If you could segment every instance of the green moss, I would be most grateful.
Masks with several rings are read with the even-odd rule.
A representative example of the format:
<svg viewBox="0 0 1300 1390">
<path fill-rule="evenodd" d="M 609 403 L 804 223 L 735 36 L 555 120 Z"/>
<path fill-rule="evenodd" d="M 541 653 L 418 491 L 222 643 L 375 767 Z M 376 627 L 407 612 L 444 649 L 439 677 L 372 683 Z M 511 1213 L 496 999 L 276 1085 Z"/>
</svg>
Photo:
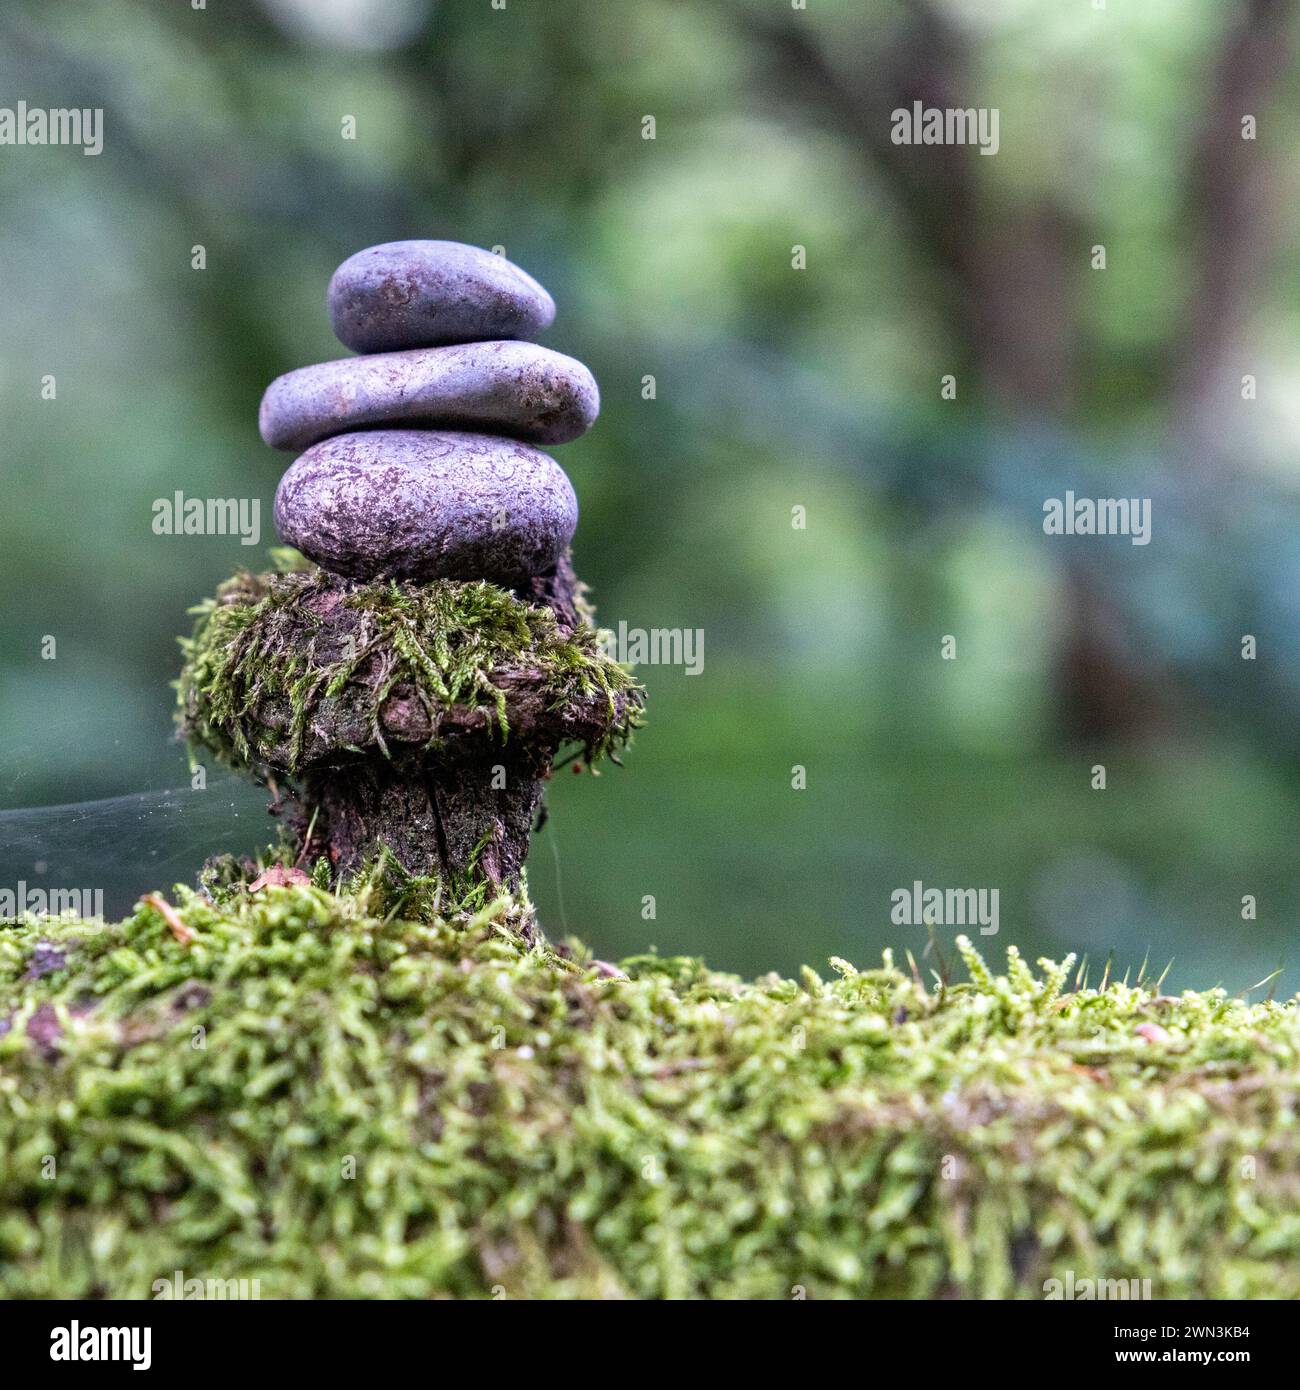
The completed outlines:
<svg viewBox="0 0 1300 1390">
<path fill-rule="evenodd" d="M 191 745 L 235 766 L 291 774 L 299 770 L 310 737 L 314 752 L 373 749 L 387 756 L 386 715 L 394 699 L 421 711 L 429 749 L 438 747 L 439 715 L 453 708 L 485 711 L 489 733 L 504 743 L 510 738 L 509 678 L 526 673 L 549 711 L 589 706 L 594 695 L 603 705 L 599 736 L 587 743 L 587 757 L 596 758 L 625 742 L 640 720 L 640 688 L 627 671 L 603 654 L 600 632 L 584 620 L 572 631 L 560 628 L 550 607 L 528 604 L 488 582 L 460 582 L 344 584 L 288 554 L 277 557 L 278 571 L 260 575 L 241 572 L 191 612 L 198 616 L 192 637 L 180 640 L 185 657 L 178 688 L 178 720 Z"/>
<path fill-rule="evenodd" d="M 258 1278 L 262 1295 L 673 1296 L 1042 1296 L 1046 1279 L 1150 1279 L 1153 1296 L 1300 1296 L 1300 1167 L 1297 1163 L 1300 1023 L 1294 1003 L 1245 1004 L 1216 991 L 1165 999 L 1147 985 L 1079 987 L 1067 963 L 1033 971 L 1013 953 L 1005 976 L 993 974 L 964 942 L 969 981 L 940 986 L 894 966 L 747 983 L 690 959 L 636 958 L 620 977 L 582 954 L 522 944 L 520 909 L 503 899 L 474 916 L 419 924 L 376 916 L 373 902 L 305 886 L 230 893 L 221 907 L 178 890 L 186 944 L 151 905 L 121 923 L 28 920 L 0 931 L 0 1294 L 146 1296 L 158 1277 Z"/>
<path fill-rule="evenodd" d="M 401 865 L 391 851 L 385 848 L 356 871 L 339 876 L 325 855 L 300 867 L 300 845 L 282 829 L 280 839 L 253 858 L 224 854 L 208 858 L 199 875 L 200 892 L 208 901 L 221 906 L 237 906 L 253 883 L 273 868 L 298 870 L 317 888 L 336 893 L 342 901 L 364 902 L 367 911 L 374 916 L 423 924 L 479 912 L 490 905 L 497 893 L 477 869 L 478 860 L 487 845 L 487 835 L 480 841 L 463 875 L 414 874 Z M 512 911 L 529 936 L 534 909 L 528 895 L 526 874 L 521 874 L 521 882 L 513 897 Z"/>
</svg>

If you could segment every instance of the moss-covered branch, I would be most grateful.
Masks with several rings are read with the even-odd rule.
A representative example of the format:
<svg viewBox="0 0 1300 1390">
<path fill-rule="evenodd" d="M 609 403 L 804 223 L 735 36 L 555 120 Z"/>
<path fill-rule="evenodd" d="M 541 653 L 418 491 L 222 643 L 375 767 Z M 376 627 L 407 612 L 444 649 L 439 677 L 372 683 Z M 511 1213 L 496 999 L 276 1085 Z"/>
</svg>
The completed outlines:
<svg viewBox="0 0 1300 1390">
<path fill-rule="evenodd" d="M 505 898 L 474 916 L 419 924 L 383 918 L 388 902 L 300 887 L 225 890 L 220 907 L 179 891 L 184 941 L 153 905 L 120 924 L 31 921 L 0 930 L 0 1294 L 141 1296 L 177 1268 L 200 1277 L 259 1279 L 263 1296 L 349 1295 L 676 1296 L 1041 1296 L 1049 1279 L 1150 1279 L 1153 1296 L 1300 1296 L 1299 1021 L 1294 1003 L 1245 1004 L 1216 991 L 1167 999 L 1146 984 L 1080 988 L 1067 966 L 1011 960 L 998 976 L 964 945 L 969 980 L 944 986 L 894 966 L 746 983 L 689 959 L 636 958 L 618 973 L 583 956 L 522 943 L 520 910 Z"/>
</svg>

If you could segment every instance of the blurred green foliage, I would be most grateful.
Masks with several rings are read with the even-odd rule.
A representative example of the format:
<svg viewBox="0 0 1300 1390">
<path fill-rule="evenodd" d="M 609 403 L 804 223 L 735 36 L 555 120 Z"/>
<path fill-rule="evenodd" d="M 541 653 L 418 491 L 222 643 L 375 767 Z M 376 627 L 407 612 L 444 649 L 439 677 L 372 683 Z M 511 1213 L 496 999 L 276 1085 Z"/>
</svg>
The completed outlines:
<svg viewBox="0 0 1300 1390">
<path fill-rule="evenodd" d="M 1297 935 L 1295 768 L 1276 754 L 1276 731 L 1295 725 L 1295 676 L 1200 665 L 1207 645 L 1230 657 L 1259 612 L 1211 612 L 1199 583 L 1225 555 L 1214 515 L 1113 592 L 1116 608 L 1168 617 L 1137 686 L 1160 717 L 1072 735 L 1062 632 L 1078 619 L 1077 575 L 1042 544 L 1039 429 L 1122 489 L 1189 463 L 1171 424 L 1198 257 L 1186 175 L 1210 80 L 1239 9 L 1216 0 L 1157 0 L 1100 11 L 1036 0 L 933 5 L 960 43 L 969 100 L 1001 109 L 999 157 L 962 153 L 981 200 L 975 219 L 943 201 L 907 216 L 907 174 L 880 168 L 855 124 L 930 7 L 879 0 L 816 0 L 802 13 L 774 0 L 443 0 L 275 0 L 260 4 L 8 3 L 0 20 L 2 90 L 33 105 L 104 107 L 105 150 L 0 149 L 1 385 L 6 411 L 0 685 L 4 805 L 17 808 L 189 784 L 170 716 L 185 611 L 239 565 L 263 565 L 274 489 L 285 464 L 257 439 L 256 404 L 275 374 L 344 353 L 328 331 L 323 290 L 336 263 L 370 243 L 424 235 L 498 246 L 548 286 L 560 307 L 547 343 L 590 364 L 604 393 L 602 419 L 587 437 L 558 451 L 583 506 L 574 556 L 606 622 L 705 630 L 705 672 L 645 668 L 650 723 L 627 760 L 597 780 L 558 773 L 528 872 L 545 921 L 611 957 L 655 946 L 748 972 L 926 943 L 924 930 L 889 923 L 890 891 L 913 882 L 999 888 L 1002 935 L 1027 953 L 1176 957 L 1173 983 L 1247 985 L 1286 958 Z M 1260 156 L 1274 160 L 1267 269 L 1241 297 L 1233 367 L 1270 383 L 1249 413 L 1221 381 L 1199 404 L 1227 411 L 1235 483 L 1262 507 L 1294 487 L 1299 243 L 1284 214 L 1300 118 L 1293 70 L 1271 89 Z M 994 340 L 965 308 L 963 237 L 980 244 L 1031 334 L 1070 310 L 1073 388 L 1062 404 L 999 391 Z M 168 820 L 169 854 L 134 854 L 132 819 L 97 816 L 86 862 L 119 905 L 152 886 L 157 863 L 202 858 L 213 817 L 196 811 L 191 832 Z M 151 533 L 151 504 L 174 493 L 261 498 L 264 545 Z M 1275 648 L 1300 653 L 1300 564 L 1286 531 L 1244 593 L 1280 596 Z M 1039 304 L 1023 226 L 1052 225 L 1079 273 Z M 0 813 L 3 881 L 32 874 L 33 833 Z M 956 403 L 940 402 L 938 380 L 952 370 L 964 384 Z M 1106 244 L 1108 272 L 1089 275 L 1088 251 Z M 958 660 L 938 659 L 943 635 L 958 635 Z M 1108 790 L 1090 789 L 1093 764 L 1107 764 Z M 1258 897 L 1258 919 L 1242 921 L 1242 894 Z M 63 820 L 40 822 L 55 853 Z M 1110 582 L 1104 552 L 1087 582 Z M 250 849 L 263 827 L 241 816 Z"/>
</svg>

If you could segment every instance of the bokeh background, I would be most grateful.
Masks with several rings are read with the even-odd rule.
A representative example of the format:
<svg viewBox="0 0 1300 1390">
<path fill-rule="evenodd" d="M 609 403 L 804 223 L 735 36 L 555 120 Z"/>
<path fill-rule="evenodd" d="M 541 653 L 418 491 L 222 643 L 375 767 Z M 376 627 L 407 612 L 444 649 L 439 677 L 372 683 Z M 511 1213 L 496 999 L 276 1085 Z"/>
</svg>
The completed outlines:
<svg viewBox="0 0 1300 1390">
<path fill-rule="evenodd" d="M 197 792 L 172 732 L 172 680 L 187 609 L 238 566 L 262 560 L 235 538 L 154 536 L 156 497 L 261 497 L 264 528 L 285 458 L 262 446 L 255 428 L 260 392 L 281 371 L 339 355 L 322 302 L 333 266 L 365 244 L 423 235 L 497 246 L 549 286 L 561 311 L 545 342 L 590 364 L 603 388 L 603 416 L 589 436 L 557 452 L 583 504 L 575 557 L 607 623 L 704 629 L 704 673 L 647 667 L 650 723 L 620 771 L 556 779 L 528 878 L 551 934 L 577 933 L 608 957 L 655 947 L 750 973 L 925 945 L 925 929 L 890 924 L 890 892 L 913 882 L 998 889 L 1001 946 L 1173 966 L 1172 985 L 1246 987 L 1282 964 L 1281 991 L 1300 989 L 1295 861 L 1300 690 L 1300 258 L 1296 6 L 1288 0 L 927 0 L 506 0 L 275 0 L 7 2 L 0 11 L 0 88 L 8 105 L 104 107 L 105 151 L 0 147 L 0 395 L 4 409 L 0 576 L 0 881 L 104 887 L 111 911 L 193 872 L 209 849 L 254 847 L 269 835 L 258 794 L 218 775 Z M 1152 498 L 1153 542 L 1044 537 L 1042 502 L 1065 492 Z M 890 143 L 890 111 L 912 103 L 999 108 L 1000 153 Z"/>
</svg>

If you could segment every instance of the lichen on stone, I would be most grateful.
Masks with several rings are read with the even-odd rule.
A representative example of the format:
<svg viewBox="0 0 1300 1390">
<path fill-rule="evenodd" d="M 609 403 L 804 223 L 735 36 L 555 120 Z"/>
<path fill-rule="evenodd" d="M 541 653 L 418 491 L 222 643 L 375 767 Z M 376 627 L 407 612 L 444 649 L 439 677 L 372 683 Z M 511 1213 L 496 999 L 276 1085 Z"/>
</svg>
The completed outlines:
<svg viewBox="0 0 1300 1390">
<path fill-rule="evenodd" d="M 521 937 L 519 903 L 503 896 L 476 913 L 418 923 L 389 916 L 367 892 L 341 897 L 303 884 L 257 890 L 228 884 L 218 903 L 178 888 L 171 923 L 153 901 L 120 923 L 29 919 L 0 929 L 0 1296 L 147 1296 L 158 1278 L 257 1279 L 262 1297 L 1044 1297 L 1049 1280 L 1149 1280 L 1153 1297 L 1300 1296 L 1299 1019 L 1294 1001 L 1248 1004 L 1216 990 L 1165 997 L 1151 981 L 1085 983 L 1069 961 L 1029 967 L 1014 951 L 998 975 L 963 941 L 968 981 L 933 979 L 894 963 L 747 982 L 690 958 L 635 957 L 613 971 L 573 944 L 557 950 Z"/>
<path fill-rule="evenodd" d="M 503 745 L 521 720 L 542 743 L 582 742 L 590 761 L 624 744 L 640 720 L 641 689 L 627 671 L 603 652 L 600 633 L 581 615 L 573 626 L 561 626 L 554 611 L 489 583 L 442 580 L 419 584 L 391 581 L 353 584 L 289 557 L 285 568 L 266 574 L 239 573 L 197 608 L 194 633 L 181 641 L 185 660 L 178 686 L 180 726 L 192 745 L 236 767 L 287 775 L 340 753 L 387 755 L 394 743 L 436 752 L 447 740 L 486 734 Z"/>
</svg>

